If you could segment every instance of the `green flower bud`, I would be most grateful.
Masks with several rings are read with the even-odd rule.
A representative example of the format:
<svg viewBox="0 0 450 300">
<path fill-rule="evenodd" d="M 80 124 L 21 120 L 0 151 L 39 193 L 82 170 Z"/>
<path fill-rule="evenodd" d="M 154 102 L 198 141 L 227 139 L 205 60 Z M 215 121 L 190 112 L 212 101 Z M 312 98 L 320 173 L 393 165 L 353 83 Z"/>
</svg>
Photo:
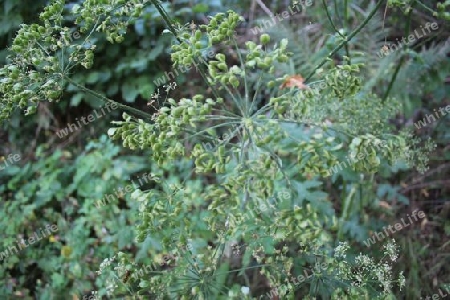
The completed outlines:
<svg viewBox="0 0 450 300">
<path fill-rule="evenodd" d="M 172 114 L 174 117 L 178 117 L 181 116 L 182 112 L 183 113 L 184 108 L 182 107 L 176 107 L 176 108 L 172 110 Z"/>
<path fill-rule="evenodd" d="M 257 65 L 259 65 L 257 66 L 263 69 L 266 69 L 270 67 L 269 65 L 261 61 L 259 61 Z"/>
<path fill-rule="evenodd" d="M 267 84 L 268 89 L 269 88 L 273 88 L 275 85 L 275 81 L 271 80 L 273 81 L 269 81 Z"/>
<path fill-rule="evenodd" d="M 233 87 L 237 88 L 239 85 L 239 80 L 234 76 L 233 75 L 230 79 L 230 83 L 234 86 Z"/>
<path fill-rule="evenodd" d="M 288 62 L 289 59 L 288 56 L 283 54 L 283 56 L 282 54 L 279 58 L 278 56 L 278 62 Z"/>
<path fill-rule="evenodd" d="M 256 48 L 256 44 L 255 43 L 251 41 L 247 41 L 245 44 L 247 48 L 247 49 L 252 50 L 254 50 Z"/>
<path fill-rule="evenodd" d="M 246 64 L 246 66 L 252 68 L 256 66 L 256 61 L 254 60 L 250 60 L 252 61 L 248 61 Z"/>
<path fill-rule="evenodd" d="M 196 40 L 200 40 L 202 36 L 202 35 L 201 31 L 197 30 L 195 32 L 195 38 Z"/>
<path fill-rule="evenodd" d="M 219 30 L 219 33 L 223 35 L 227 35 L 228 29 L 229 28 L 223 27 Z"/>
<path fill-rule="evenodd" d="M 115 42 L 120 43 L 124 40 L 124 37 L 122 36 L 118 36 L 115 38 Z"/>
<path fill-rule="evenodd" d="M 227 66 L 226 63 L 220 63 L 218 66 L 219 69 L 222 70 L 226 71 L 227 70 Z"/>
<path fill-rule="evenodd" d="M 189 116 L 194 116 L 196 114 L 194 108 L 192 107 L 188 107 L 187 111 Z"/>
<path fill-rule="evenodd" d="M 223 76 L 221 76 L 220 81 L 222 84 L 228 84 L 229 80 L 229 76 L 225 75 Z"/>
<path fill-rule="evenodd" d="M 225 62 L 225 55 L 222 53 L 217 53 L 216 55 L 216 59 L 221 62 Z"/>
<path fill-rule="evenodd" d="M 267 34 L 262 34 L 260 37 L 260 43 L 263 45 L 265 45 L 269 43 L 270 41 L 270 36 Z"/>
<path fill-rule="evenodd" d="M 183 57 L 182 64 L 185 65 L 189 65 L 191 60 L 190 61 L 190 57 L 185 57 L 184 59 Z"/>
</svg>

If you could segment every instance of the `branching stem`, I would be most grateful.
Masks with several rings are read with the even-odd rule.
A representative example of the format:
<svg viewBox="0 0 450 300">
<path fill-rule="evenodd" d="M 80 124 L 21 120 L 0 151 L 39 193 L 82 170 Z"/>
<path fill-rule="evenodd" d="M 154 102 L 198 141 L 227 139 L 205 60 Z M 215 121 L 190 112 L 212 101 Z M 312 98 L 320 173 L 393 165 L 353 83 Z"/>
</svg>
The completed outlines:
<svg viewBox="0 0 450 300">
<path fill-rule="evenodd" d="M 315 73 L 321 67 L 349 41 L 365 27 L 369 21 L 370 21 L 377 11 L 381 6 L 384 1 L 383 0 L 379 0 L 375 6 L 363 22 L 348 36 L 346 40 L 342 41 L 339 45 L 334 48 L 331 53 L 320 62 L 306 78 L 304 82 L 306 83 Z"/>
</svg>

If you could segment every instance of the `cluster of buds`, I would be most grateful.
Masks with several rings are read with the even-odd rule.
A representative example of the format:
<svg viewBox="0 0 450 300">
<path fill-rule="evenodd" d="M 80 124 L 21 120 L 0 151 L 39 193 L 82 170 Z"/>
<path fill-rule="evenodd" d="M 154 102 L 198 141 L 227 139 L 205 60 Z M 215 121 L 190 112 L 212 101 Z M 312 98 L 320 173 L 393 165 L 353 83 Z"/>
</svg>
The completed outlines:
<svg viewBox="0 0 450 300">
<path fill-rule="evenodd" d="M 228 10 L 226 14 L 224 13 L 219 13 L 212 17 L 209 24 L 200 26 L 200 28 L 205 29 L 208 34 L 210 38 L 210 45 L 231 39 L 234 35 L 236 26 L 238 25 L 240 21 L 245 21 L 245 19 L 232 10 Z"/>
<path fill-rule="evenodd" d="M 348 98 L 353 96 L 360 91 L 362 84 L 361 78 L 356 76 L 359 71 L 360 64 L 355 64 L 351 65 L 339 65 L 331 72 L 325 76 L 325 81 L 330 89 L 331 96 L 340 99 Z"/>
</svg>

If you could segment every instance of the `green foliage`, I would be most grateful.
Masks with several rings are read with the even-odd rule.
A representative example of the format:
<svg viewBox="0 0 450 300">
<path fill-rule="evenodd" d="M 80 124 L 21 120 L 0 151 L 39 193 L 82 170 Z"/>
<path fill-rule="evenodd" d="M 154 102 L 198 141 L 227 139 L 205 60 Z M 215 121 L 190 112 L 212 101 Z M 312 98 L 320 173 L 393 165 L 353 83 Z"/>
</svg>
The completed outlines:
<svg viewBox="0 0 450 300">
<path fill-rule="evenodd" d="M 436 7 L 436 11 L 431 8 L 425 4 L 421 1 L 409 0 L 389 0 L 388 5 L 392 7 L 400 7 L 404 8 L 404 13 L 407 14 L 411 11 L 413 6 L 418 5 L 416 6 L 420 6 L 423 8 L 427 11 L 432 13 L 434 17 L 438 17 L 443 19 L 450 20 L 450 12 L 446 12 L 447 7 L 450 6 L 450 1 L 438 2 Z"/>
<path fill-rule="evenodd" d="M 13 33 L 19 28 L 21 24 L 25 23 L 32 22 L 36 19 L 39 12 L 42 8 L 42 6 L 46 4 L 47 0 L 34 1 L 26 5 L 22 5 L 21 1 L 10 0 L 6 0 L 2 2 L 3 14 L 0 23 L 0 39 L 1 43 L 6 45 L 10 43 L 12 38 Z M 4 64 L 6 60 L 6 57 L 9 53 L 8 49 L 2 49 L 0 52 L 0 63 Z"/>
<path fill-rule="evenodd" d="M 141 216 L 146 222 L 137 230 L 141 240 L 148 236 L 154 236 L 164 227 L 182 227 L 188 236 L 198 234 L 201 228 L 193 229 L 184 212 L 189 211 L 189 218 L 204 211 L 191 212 L 187 208 L 194 207 L 200 197 L 214 220 L 226 216 L 232 216 L 239 220 L 242 212 L 229 209 L 245 207 L 251 211 L 255 210 L 254 204 L 257 199 L 267 199 L 281 187 L 297 196 L 293 188 L 295 180 L 286 174 L 291 168 L 281 167 L 286 163 L 275 153 L 298 154 L 298 164 L 293 169 L 300 173 L 324 174 L 338 161 L 331 152 L 338 150 L 347 137 L 353 137 L 350 147 L 350 156 L 354 156 L 367 147 L 371 147 L 369 159 L 359 162 L 353 166 L 357 171 L 376 172 L 381 161 L 376 155 L 401 159 L 407 150 L 409 140 L 404 137 L 392 134 L 389 126 L 383 126 L 391 116 L 396 106 L 383 106 L 380 99 L 378 106 L 370 102 L 375 96 L 367 95 L 367 104 L 377 107 L 372 109 L 373 117 L 364 119 L 365 123 L 351 123 L 350 114 L 367 114 L 367 107 L 361 104 L 364 100 L 359 93 L 360 79 L 351 73 L 358 71 L 358 66 L 342 66 L 347 75 L 343 79 L 337 68 L 324 78 L 329 93 L 312 93 L 292 90 L 271 99 L 269 103 L 261 108 L 254 107 L 246 88 L 244 97 L 233 90 L 241 85 L 246 86 L 247 74 L 256 68 L 263 72 L 274 73 L 275 62 L 285 62 L 290 54 L 286 52 L 287 40 L 282 42 L 271 51 L 252 42 L 246 44 L 247 48 L 240 60 L 241 65 L 227 66 L 224 54 L 216 54 L 216 60 L 209 61 L 205 67 L 208 71 L 208 81 L 211 87 L 219 86 L 218 91 L 226 91 L 228 95 L 215 100 L 200 95 L 177 102 L 173 99 L 169 99 L 170 107 L 162 108 L 152 124 L 148 124 L 125 115 L 125 121 L 108 133 L 115 138 L 122 138 L 125 146 L 144 149 L 151 148 L 153 160 L 161 162 L 186 156 L 194 159 L 196 173 L 216 172 L 219 184 L 216 188 L 212 183 L 203 189 L 211 193 L 185 193 L 182 185 L 154 199 L 154 192 L 140 195 L 139 199 L 146 199 L 146 209 Z M 278 276 L 289 272 L 291 259 L 287 256 L 273 255 L 277 244 L 282 242 L 301 243 L 312 240 L 326 242 L 331 238 L 321 228 L 320 224 L 332 225 L 325 215 L 321 215 L 308 204 L 303 203 L 304 211 L 292 201 L 285 212 L 281 203 L 274 204 L 274 211 L 281 214 L 282 218 L 275 218 L 276 227 L 268 226 L 266 214 L 255 215 L 253 222 L 258 224 L 257 237 L 269 236 L 273 244 L 255 243 L 246 239 L 246 233 L 253 229 L 246 224 L 230 221 L 230 217 L 221 221 L 227 230 L 224 241 L 241 239 L 257 263 L 285 266 L 269 270 Z M 201 261 L 187 259 L 185 253 L 173 253 L 177 257 L 175 269 L 166 275 L 152 277 L 154 281 L 141 280 L 141 286 L 150 290 L 156 296 L 163 290 L 175 289 L 185 291 L 177 295 L 198 294 L 207 299 L 211 297 L 211 290 L 203 285 L 203 274 L 215 278 L 220 265 L 219 260 L 214 254 L 222 249 L 219 242 L 216 247 L 192 251 L 190 256 Z M 202 133 L 211 138 L 216 134 L 209 129 L 230 126 L 237 130 L 238 143 L 226 141 L 211 152 L 206 151 L 197 143 L 191 151 L 178 140 L 193 139 Z M 205 33 L 209 41 L 229 41 L 236 46 L 236 52 L 241 52 L 227 30 L 233 30 L 236 24 L 228 22 L 237 18 L 230 11 L 228 17 L 220 14 L 218 18 L 212 18 Z M 187 64 L 194 62 L 195 53 L 201 54 L 195 44 L 200 35 L 197 31 L 192 33 L 193 39 L 188 38 L 189 33 L 185 32 L 180 46 L 174 47 L 174 59 L 183 58 L 174 63 Z M 304 123 L 295 117 L 309 115 L 315 122 L 308 123 L 316 133 L 308 141 L 298 141 L 282 127 L 288 123 Z M 343 102 L 342 117 L 334 121 L 337 125 L 322 123 L 329 113 L 320 108 L 327 104 L 336 103 Z M 300 235 L 290 236 L 289 232 L 298 227 L 301 220 L 310 220 Z M 371 145 L 379 145 L 382 141 L 368 132 L 372 132 L 385 138 L 386 146 L 377 151 Z M 180 279 L 187 276 L 193 282 L 185 286 Z M 280 142 L 284 138 L 295 142 L 290 147 Z M 292 115 L 290 120 L 283 117 L 288 107 Z M 223 288 L 211 283 L 216 291 L 214 298 Z M 202 228 L 216 228 L 216 223 L 207 224 Z M 337 131 L 344 136 L 327 136 Z M 257 249 L 265 253 L 264 259 L 258 254 Z M 300 94 L 305 98 L 298 101 L 296 94 Z M 418 155 L 427 156 L 419 150 L 415 150 Z M 199 277 L 189 276 L 191 272 L 196 273 Z M 286 78 L 273 78 L 278 82 Z M 213 29 L 211 24 L 223 29 Z M 219 123 L 214 126 L 204 124 Z M 161 290 L 160 284 L 167 286 Z"/>
<path fill-rule="evenodd" d="M 133 227 L 136 222 L 137 202 L 131 201 L 130 194 L 104 208 L 97 208 L 94 203 L 112 189 L 120 185 L 129 184 L 126 180 L 131 174 L 142 169 L 143 161 L 140 157 L 117 158 L 119 147 L 112 145 L 104 136 L 99 141 L 88 144 L 83 154 L 74 159 L 69 151 L 54 151 L 51 155 L 48 148 L 40 147 L 36 153 L 36 161 L 26 163 L 24 166 L 11 166 L 0 174 L 0 193 L 7 197 L 2 196 L 0 223 L 3 235 L 0 247 L 2 252 L 15 245 L 19 236 L 28 237 L 47 224 L 54 224 L 58 226 L 58 232 L 16 253 L 14 251 L 0 266 L 0 297 L 7 299 L 21 295 L 26 299 L 45 299 L 66 297 L 70 295 L 79 297 L 92 290 L 91 265 L 99 264 L 104 257 L 119 249 L 129 249 L 129 245 L 133 245 Z M 31 286 L 36 286 L 36 290 L 30 289 L 26 282 L 31 282 Z"/>
<path fill-rule="evenodd" d="M 26 207 L 24 219 L 33 217 L 37 209 L 41 209 L 41 220 L 57 222 L 65 232 L 64 241 L 58 241 L 62 256 L 45 265 L 43 259 L 54 249 L 50 246 L 37 255 L 46 285 L 38 287 L 41 297 L 67 295 L 67 286 L 81 286 L 84 291 L 92 286 L 79 278 L 88 272 L 88 262 L 66 261 L 68 257 L 86 260 L 86 251 L 96 245 L 95 255 L 89 255 L 90 263 L 100 263 L 95 295 L 128 293 L 149 296 L 153 299 L 238 299 L 260 297 L 266 293 L 248 278 L 254 268 L 272 289 L 282 285 L 291 287 L 286 299 L 293 299 L 299 295 L 337 299 L 393 298 L 393 283 L 404 286 L 404 276 L 394 276 L 390 265 L 365 255 L 346 260 L 344 243 L 335 249 L 335 238 L 342 239 L 344 231 L 360 240 L 364 233 L 354 216 L 360 211 L 351 211 L 357 188 L 363 186 L 363 181 L 352 184 L 348 192 L 343 186 L 343 211 L 340 218 L 327 194 L 321 190 L 322 181 L 339 162 L 343 153 L 353 158 L 350 167 L 356 173 L 371 176 L 382 168 L 382 160 L 394 166 L 399 160 L 423 172 L 434 144 L 430 142 L 423 144 L 407 130 L 397 132 L 388 123 L 401 106 L 395 98 L 379 96 L 363 88 L 364 79 L 360 73 L 363 63 L 351 63 L 350 56 L 339 66 L 325 65 L 331 57 L 325 57 L 311 72 L 312 76 L 321 76 L 320 91 L 311 84 L 280 89 L 265 102 L 259 103 L 263 89 L 290 80 L 290 76 L 275 72 L 294 57 L 285 39 L 270 45 L 271 36 L 263 34 L 259 44 L 249 40 L 241 50 L 236 37 L 236 29 L 243 18 L 233 11 L 215 14 L 207 25 L 188 29 L 173 22 L 159 0 L 152 3 L 175 37 L 171 56 L 175 66 L 196 64 L 211 91 L 178 100 L 172 98 L 152 116 L 133 107 L 119 104 L 120 108 L 128 112 L 108 132 L 112 139 L 121 139 L 124 147 L 149 151 L 149 158 L 159 166 L 152 166 L 152 185 L 134 190 L 126 202 L 138 215 L 122 214 L 117 225 L 113 217 L 120 209 L 115 202 L 102 211 L 102 219 L 92 215 L 93 201 L 139 168 L 127 169 L 125 160 L 116 159 L 119 150 L 104 139 L 87 145 L 85 154 L 76 159 L 66 172 L 62 173 L 61 159 L 70 159 L 70 155 L 58 152 L 20 170 L 11 169 L 13 177 L 6 186 L 20 202 L 5 201 L 5 213 Z M 0 120 L 7 120 L 16 108 L 27 108 L 26 114 L 34 113 L 39 102 L 59 100 L 67 82 L 105 102 L 116 102 L 85 87 L 69 76 L 70 70 L 81 67 L 88 69 L 94 65 L 96 42 L 91 36 L 94 31 L 111 43 L 126 43 L 126 32 L 131 20 L 143 15 L 149 1 L 87 1 L 73 7 L 79 29 L 87 37 L 81 42 L 72 43 L 70 30 L 63 25 L 63 1 L 54 0 L 40 16 L 43 24 L 23 25 L 12 45 L 12 63 L 1 69 Z M 296 289 L 288 282 L 318 262 L 327 262 L 327 267 Z M 127 81 L 122 87 L 123 97 L 129 102 L 151 90 L 150 85 L 137 92 L 138 81 Z M 238 57 L 233 61 L 223 49 L 210 61 L 198 62 L 202 52 L 216 45 L 231 47 Z M 135 260 L 123 250 L 133 237 L 130 224 L 136 224 L 136 242 L 143 243 L 143 249 Z M 200 144 L 215 139 L 225 129 L 233 133 L 210 152 Z M 158 268 L 142 276 L 138 269 L 144 263 L 159 264 Z M 55 211 L 52 202 L 71 200 L 63 213 Z M 92 74 L 86 81 L 108 80 L 108 72 Z M 392 262 L 397 259 L 396 248 L 389 243 L 385 250 Z M 101 237 L 102 247 L 90 238 L 87 225 Z M 14 236 L 21 224 L 17 220 L 8 227 L 8 233 Z M 18 269 L 19 257 L 13 256 L 7 269 Z M 336 53 L 347 38 L 338 37 Z M 375 7 L 362 24 L 367 23 L 374 14 Z M 65 219 L 77 217 L 70 225 L 71 232 Z M 361 211 L 367 203 L 360 194 Z M 365 159 L 355 159 L 364 152 L 369 154 Z M 63 265 L 62 271 L 56 274 L 56 267 Z M 112 250 L 107 243 L 117 243 Z M 351 33 L 356 36 L 362 27 Z M 76 191 L 77 199 L 70 198 Z M 156 57 L 160 47 L 151 56 Z"/>
</svg>

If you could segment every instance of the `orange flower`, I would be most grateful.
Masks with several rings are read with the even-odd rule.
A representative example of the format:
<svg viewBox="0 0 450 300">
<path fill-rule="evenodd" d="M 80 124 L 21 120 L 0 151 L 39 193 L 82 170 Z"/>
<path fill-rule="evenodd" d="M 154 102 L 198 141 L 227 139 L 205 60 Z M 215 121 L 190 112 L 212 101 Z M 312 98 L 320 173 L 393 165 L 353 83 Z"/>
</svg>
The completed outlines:
<svg viewBox="0 0 450 300">
<path fill-rule="evenodd" d="M 300 89 L 306 89 L 310 88 L 308 86 L 304 84 L 304 78 L 300 75 L 293 75 L 286 78 L 286 79 L 280 87 L 281 89 L 286 88 L 297 87 Z"/>
</svg>

